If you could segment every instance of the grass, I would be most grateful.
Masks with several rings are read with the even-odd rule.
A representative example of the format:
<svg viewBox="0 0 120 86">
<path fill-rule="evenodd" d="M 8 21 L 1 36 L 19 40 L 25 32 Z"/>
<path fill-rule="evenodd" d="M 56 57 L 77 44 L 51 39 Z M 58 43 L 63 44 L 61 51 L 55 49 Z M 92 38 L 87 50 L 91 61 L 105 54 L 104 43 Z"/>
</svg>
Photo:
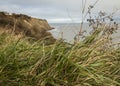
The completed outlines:
<svg viewBox="0 0 120 86">
<path fill-rule="evenodd" d="M 96 30 L 96 31 L 82 41 L 76 44 L 72 45 L 65 43 L 64 42 L 59 40 L 55 43 L 50 45 L 46 45 L 44 41 L 40 42 L 29 42 L 28 43 L 27 38 L 23 38 L 15 36 L 14 35 L 2 32 L 0 34 L 0 85 L 3 86 L 119 86 L 120 84 L 120 47 L 115 48 L 114 46 L 111 47 L 109 43 L 108 44 L 109 40 L 106 36 L 99 37 L 100 32 Z"/>
</svg>

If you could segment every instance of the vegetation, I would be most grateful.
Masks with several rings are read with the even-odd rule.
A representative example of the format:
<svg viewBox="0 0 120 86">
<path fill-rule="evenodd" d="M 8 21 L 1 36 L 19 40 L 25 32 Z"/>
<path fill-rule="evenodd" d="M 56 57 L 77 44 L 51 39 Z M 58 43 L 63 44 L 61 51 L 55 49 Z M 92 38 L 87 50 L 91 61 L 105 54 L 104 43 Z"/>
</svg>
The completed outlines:
<svg viewBox="0 0 120 86">
<path fill-rule="evenodd" d="M 120 84 L 120 47 L 115 47 L 110 45 L 109 41 L 110 41 L 108 36 L 104 35 L 100 35 L 103 30 L 104 29 L 96 29 L 91 35 L 87 37 L 82 41 L 73 45 L 68 44 L 63 42 L 64 41 L 56 41 L 56 43 L 49 45 L 45 45 L 45 41 L 39 42 L 31 42 L 27 41 L 27 38 L 22 38 L 19 36 L 15 36 L 12 34 L 10 34 L 3 32 L 0 33 L 0 85 L 5 86 L 119 86 Z"/>
</svg>

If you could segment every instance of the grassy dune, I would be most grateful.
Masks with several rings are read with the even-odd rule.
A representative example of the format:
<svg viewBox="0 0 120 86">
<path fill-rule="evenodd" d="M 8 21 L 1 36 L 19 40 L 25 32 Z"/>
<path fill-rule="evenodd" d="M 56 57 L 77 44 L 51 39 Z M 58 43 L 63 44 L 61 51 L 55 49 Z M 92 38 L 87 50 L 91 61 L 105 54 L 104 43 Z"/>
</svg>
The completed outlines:
<svg viewBox="0 0 120 86">
<path fill-rule="evenodd" d="M 19 36 L 15 36 L 12 34 L 10 34 L 2 32 L 0 34 L 0 85 L 3 86 L 120 86 L 120 47 L 115 48 L 115 47 L 110 45 L 109 43 L 109 39 L 105 36 L 99 36 L 100 32 L 100 31 L 96 30 L 92 34 L 82 41 L 76 44 L 72 45 L 67 44 L 60 40 L 55 43 L 51 45 L 46 45 L 44 40 L 41 42 L 29 42 L 28 43 L 27 38 L 22 38 Z"/>
</svg>

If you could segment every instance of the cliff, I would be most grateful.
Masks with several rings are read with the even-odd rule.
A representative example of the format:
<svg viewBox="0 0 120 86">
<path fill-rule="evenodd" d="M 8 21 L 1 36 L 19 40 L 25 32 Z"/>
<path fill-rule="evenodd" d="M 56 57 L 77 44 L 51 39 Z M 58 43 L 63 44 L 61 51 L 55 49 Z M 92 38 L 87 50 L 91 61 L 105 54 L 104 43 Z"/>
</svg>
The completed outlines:
<svg viewBox="0 0 120 86">
<path fill-rule="evenodd" d="M 48 23 L 45 19 L 41 19 L 33 18 L 29 16 L 22 14 L 14 14 L 16 13 L 10 14 L 6 12 L 0 12 L 0 29 L 3 28 L 5 30 L 10 30 L 16 34 L 17 35 L 21 33 L 28 37 L 31 37 L 37 40 L 45 38 L 51 39 L 52 41 L 56 41 L 55 40 L 51 34 L 52 33 L 48 32 L 49 30 L 53 29 Z"/>
</svg>

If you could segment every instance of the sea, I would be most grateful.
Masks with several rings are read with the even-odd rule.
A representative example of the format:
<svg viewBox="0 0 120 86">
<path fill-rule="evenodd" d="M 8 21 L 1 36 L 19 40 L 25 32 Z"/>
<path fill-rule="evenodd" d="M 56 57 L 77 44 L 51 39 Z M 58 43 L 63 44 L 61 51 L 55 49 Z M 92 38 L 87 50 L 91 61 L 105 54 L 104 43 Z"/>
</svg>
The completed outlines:
<svg viewBox="0 0 120 86">
<path fill-rule="evenodd" d="M 75 42 L 74 41 L 75 36 L 80 32 L 81 23 L 80 25 L 80 23 L 50 23 L 50 26 L 53 27 L 54 27 L 54 29 L 50 31 L 54 37 L 54 38 L 59 39 L 61 38 L 65 40 L 64 41 L 71 43 Z M 92 31 L 92 27 L 91 26 L 90 28 L 88 23 L 84 23 L 82 27 L 82 31 L 84 36 L 88 36 L 91 32 Z M 117 29 L 113 35 L 112 34 L 113 43 L 120 43 L 120 23 L 118 26 L 118 31 Z"/>
</svg>

